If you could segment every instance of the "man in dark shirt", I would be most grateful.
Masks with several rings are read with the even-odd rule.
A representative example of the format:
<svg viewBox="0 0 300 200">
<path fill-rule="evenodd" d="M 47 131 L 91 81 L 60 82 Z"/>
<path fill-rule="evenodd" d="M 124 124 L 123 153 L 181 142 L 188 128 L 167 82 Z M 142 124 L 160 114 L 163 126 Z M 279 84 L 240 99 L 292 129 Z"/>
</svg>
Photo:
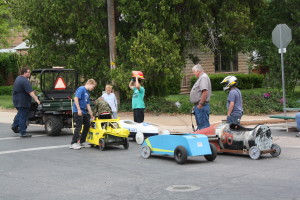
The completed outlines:
<svg viewBox="0 0 300 200">
<path fill-rule="evenodd" d="M 26 132 L 27 128 L 27 124 L 26 123 L 28 119 L 28 116 L 32 98 L 40 105 L 40 101 L 39 101 L 37 96 L 35 95 L 31 85 L 28 79 L 30 76 L 31 72 L 29 68 L 22 68 L 20 72 L 20 74 L 16 79 L 14 83 L 13 92 L 13 103 L 15 107 L 18 111 L 11 128 L 15 133 L 20 133 L 20 137 L 29 137 L 33 136 L 31 135 Z"/>
</svg>

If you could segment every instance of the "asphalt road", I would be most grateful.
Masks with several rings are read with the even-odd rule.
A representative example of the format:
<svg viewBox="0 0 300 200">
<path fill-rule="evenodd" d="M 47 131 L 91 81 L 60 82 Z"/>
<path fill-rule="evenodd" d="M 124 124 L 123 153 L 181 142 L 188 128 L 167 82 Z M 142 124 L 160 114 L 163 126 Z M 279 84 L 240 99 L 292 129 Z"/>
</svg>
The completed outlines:
<svg viewBox="0 0 300 200">
<path fill-rule="evenodd" d="M 68 148 L 72 134 L 70 130 L 64 130 L 63 135 L 58 137 L 50 137 L 45 134 L 42 126 L 30 126 L 28 131 L 35 136 L 31 138 L 18 138 L 10 129 L 10 124 L 0 123 L 0 200 L 29 200 L 40 199 L 54 200 L 70 199 L 75 200 L 80 199 L 140 199 L 206 199 L 220 199 L 224 200 L 241 199 L 245 200 L 262 199 L 266 200 L 283 199 L 300 200 L 300 150 L 300 138 L 296 138 L 294 133 L 287 133 L 282 130 L 272 129 L 274 142 L 281 146 L 282 152 L 280 156 L 275 158 L 268 154 L 264 155 L 258 160 L 252 160 L 248 156 L 224 155 L 220 154 L 214 162 L 207 162 L 204 157 L 190 157 L 185 165 L 178 165 L 171 157 L 152 156 L 148 159 L 140 158 L 140 146 L 131 140 L 129 150 L 124 150 L 122 146 L 100 151 L 96 148 L 87 148 L 79 150 L 72 150 Z"/>
</svg>

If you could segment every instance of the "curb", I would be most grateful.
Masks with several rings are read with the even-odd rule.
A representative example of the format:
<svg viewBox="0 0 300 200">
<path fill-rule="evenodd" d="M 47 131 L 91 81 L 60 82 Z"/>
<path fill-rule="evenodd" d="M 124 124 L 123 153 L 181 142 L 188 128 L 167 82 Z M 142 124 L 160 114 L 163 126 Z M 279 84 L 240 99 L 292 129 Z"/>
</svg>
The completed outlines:
<svg viewBox="0 0 300 200">
<path fill-rule="evenodd" d="M 250 125 L 265 124 L 271 124 L 286 123 L 287 121 L 288 120 L 276 119 L 264 119 L 266 120 L 262 119 L 264 120 L 259 120 L 245 121 L 241 121 L 241 125 Z"/>
</svg>

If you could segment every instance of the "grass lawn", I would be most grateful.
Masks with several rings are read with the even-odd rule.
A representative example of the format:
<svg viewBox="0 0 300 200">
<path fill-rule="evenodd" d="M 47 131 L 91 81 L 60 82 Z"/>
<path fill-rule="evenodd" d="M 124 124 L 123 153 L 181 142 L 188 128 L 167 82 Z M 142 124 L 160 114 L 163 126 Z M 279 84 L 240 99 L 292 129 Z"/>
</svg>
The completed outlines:
<svg viewBox="0 0 300 200">
<path fill-rule="evenodd" d="M 0 95 L 0 107 L 3 108 L 14 108 L 12 101 L 12 96 L 10 95 Z"/>
<path fill-rule="evenodd" d="M 251 115 L 255 115 L 268 114 L 276 112 L 283 112 L 283 106 L 280 101 L 282 97 L 282 93 L 275 89 L 257 88 L 253 89 L 241 90 L 243 96 L 243 100 L 244 114 Z M 210 102 L 211 114 L 221 115 L 225 115 L 227 112 L 226 104 L 227 94 L 229 93 L 222 91 L 213 91 Z M 178 101 L 181 105 L 180 112 L 184 113 L 188 113 L 189 110 L 191 110 L 192 104 L 189 103 L 189 95 L 171 95 L 165 98 L 168 100 L 174 102 Z M 287 107 L 295 107 L 300 108 L 300 103 L 296 102 L 300 99 L 300 86 L 295 87 L 295 93 L 291 96 L 286 96 L 287 102 Z M 270 91 L 271 97 L 267 99 L 263 97 L 263 94 Z"/>
<path fill-rule="evenodd" d="M 242 90 L 243 100 L 244 114 L 249 115 L 256 115 L 269 114 L 277 112 L 283 112 L 283 107 L 282 102 L 279 101 L 282 99 L 282 93 L 275 89 L 257 88 L 259 89 L 254 89 Z M 162 112 L 167 113 L 172 112 L 189 114 L 193 106 L 189 100 L 189 95 L 171 95 L 164 98 L 155 98 L 151 97 L 149 102 L 149 98 L 145 99 L 146 103 L 146 112 Z M 218 115 L 226 115 L 227 111 L 226 104 L 227 94 L 229 93 L 222 91 L 213 91 L 210 102 L 211 114 Z M 300 86 L 295 87 L 295 93 L 291 96 L 287 96 L 287 107 L 294 108 L 300 108 L 300 103 L 297 102 L 300 100 Z M 11 95 L 0 95 L 0 107 L 5 108 L 13 108 L 12 99 Z M 131 102 L 129 103 L 121 104 L 120 111 L 131 111 Z M 174 108 L 174 103 L 178 101 L 181 105 L 180 109 Z M 270 98 L 264 98 L 262 94 L 270 92 L 271 96 Z"/>
</svg>

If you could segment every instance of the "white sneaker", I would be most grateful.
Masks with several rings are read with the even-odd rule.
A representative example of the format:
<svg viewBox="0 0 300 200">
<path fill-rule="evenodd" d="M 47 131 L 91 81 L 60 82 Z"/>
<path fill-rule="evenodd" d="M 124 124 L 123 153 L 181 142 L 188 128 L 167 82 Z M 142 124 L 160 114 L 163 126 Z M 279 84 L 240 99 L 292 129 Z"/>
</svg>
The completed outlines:
<svg viewBox="0 0 300 200">
<path fill-rule="evenodd" d="M 80 147 L 85 148 L 90 148 L 91 146 L 89 143 L 85 142 L 84 143 L 80 143 Z"/>
<path fill-rule="evenodd" d="M 300 133 L 299 131 L 296 135 L 296 137 L 300 137 Z"/>
<path fill-rule="evenodd" d="M 81 147 L 78 143 L 74 143 L 70 145 L 69 148 L 72 149 L 76 150 L 81 149 Z"/>
</svg>

